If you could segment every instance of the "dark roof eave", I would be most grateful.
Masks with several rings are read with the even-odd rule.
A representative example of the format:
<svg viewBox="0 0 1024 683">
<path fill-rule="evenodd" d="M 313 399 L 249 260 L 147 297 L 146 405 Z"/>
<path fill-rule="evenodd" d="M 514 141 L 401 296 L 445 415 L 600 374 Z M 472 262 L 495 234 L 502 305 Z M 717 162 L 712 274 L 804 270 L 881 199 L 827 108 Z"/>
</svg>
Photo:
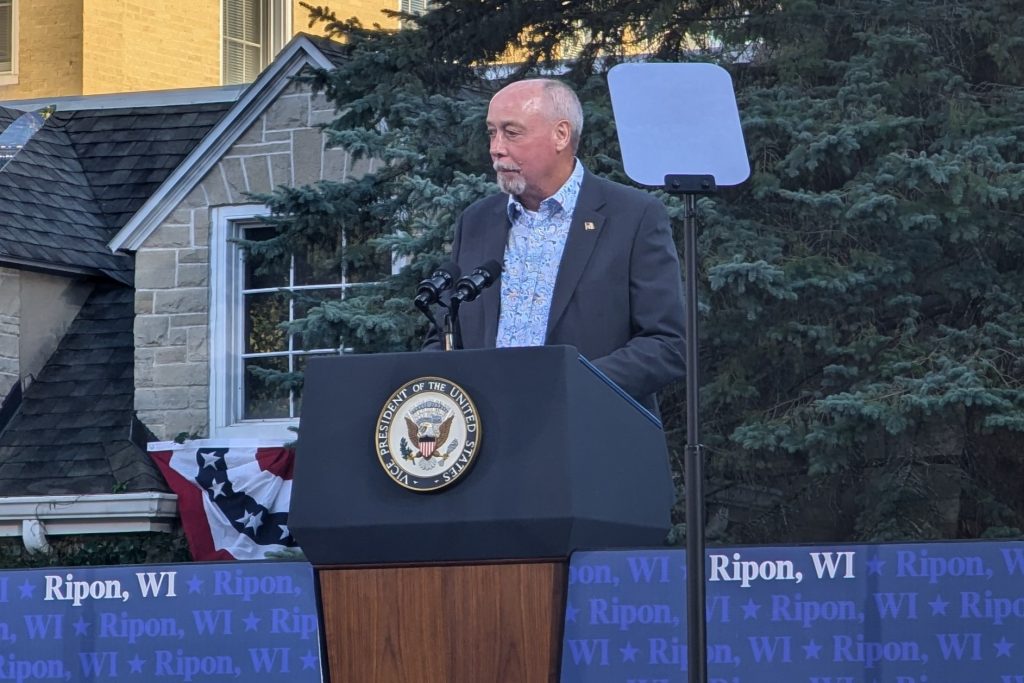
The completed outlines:
<svg viewBox="0 0 1024 683">
<path fill-rule="evenodd" d="M 91 268 L 25 259 L 0 254 L 0 267 L 6 267 L 14 269 L 57 275 L 78 277 L 97 278 L 114 281 L 128 285 L 133 285 L 131 271 L 108 271 L 95 268 Z"/>
</svg>

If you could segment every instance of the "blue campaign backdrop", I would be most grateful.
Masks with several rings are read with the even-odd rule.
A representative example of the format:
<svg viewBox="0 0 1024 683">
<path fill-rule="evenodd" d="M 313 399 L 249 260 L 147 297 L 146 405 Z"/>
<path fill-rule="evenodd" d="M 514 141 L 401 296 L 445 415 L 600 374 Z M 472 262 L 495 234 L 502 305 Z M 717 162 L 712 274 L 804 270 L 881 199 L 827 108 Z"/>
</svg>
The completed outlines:
<svg viewBox="0 0 1024 683">
<path fill-rule="evenodd" d="M 94 567 L 0 572 L 0 681 L 182 681 L 187 683 L 228 680 L 301 683 L 321 683 L 320 646 L 312 566 L 296 562 L 254 562 L 160 566 Z"/>
<path fill-rule="evenodd" d="M 716 683 L 1024 683 L 1024 543 L 964 542 L 914 545 L 711 548 L 706 558 L 710 680 Z M 0 572 L 0 681 L 185 681 L 322 682 L 321 657 L 313 574 L 310 564 L 294 562 L 230 563 L 28 570 Z M 561 683 L 670 683 L 686 681 L 685 555 L 678 549 L 577 553 L 570 564 Z"/>
<path fill-rule="evenodd" d="M 708 672 L 711 683 L 1024 683 L 1024 544 L 1013 542 L 958 542 L 903 545 L 804 547 L 750 547 L 709 549 L 707 555 Z M 687 681 L 685 554 L 681 549 L 576 553 L 570 561 L 561 683 L 671 683 Z"/>
</svg>

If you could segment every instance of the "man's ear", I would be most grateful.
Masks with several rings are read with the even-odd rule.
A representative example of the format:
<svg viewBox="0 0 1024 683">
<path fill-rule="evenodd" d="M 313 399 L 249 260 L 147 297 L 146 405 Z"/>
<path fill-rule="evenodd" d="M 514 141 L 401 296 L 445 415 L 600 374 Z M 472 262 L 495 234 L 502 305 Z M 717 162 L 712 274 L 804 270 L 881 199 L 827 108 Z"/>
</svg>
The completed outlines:
<svg viewBox="0 0 1024 683">
<path fill-rule="evenodd" d="M 556 152 L 561 152 L 571 144 L 571 124 L 564 119 L 557 122 L 555 126 L 554 133 L 556 148 Z"/>
</svg>

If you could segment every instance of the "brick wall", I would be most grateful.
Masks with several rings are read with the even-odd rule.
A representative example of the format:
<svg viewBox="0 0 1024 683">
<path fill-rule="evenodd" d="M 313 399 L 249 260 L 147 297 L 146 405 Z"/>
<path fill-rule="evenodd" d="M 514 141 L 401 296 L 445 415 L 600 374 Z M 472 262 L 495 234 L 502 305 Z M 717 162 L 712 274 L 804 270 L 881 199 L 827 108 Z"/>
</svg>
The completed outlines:
<svg viewBox="0 0 1024 683">
<path fill-rule="evenodd" d="M 376 23 L 386 29 L 398 29 L 398 20 L 383 15 L 381 9 L 398 10 L 400 5 L 399 0 L 343 0 L 339 2 L 321 3 L 308 3 L 314 5 L 325 4 L 332 9 L 340 20 L 346 20 L 352 17 L 358 18 L 364 27 L 371 27 Z M 308 12 L 299 5 L 299 0 L 295 0 L 294 27 L 296 31 L 304 31 L 314 33 L 320 32 L 318 27 L 308 28 Z"/>
<path fill-rule="evenodd" d="M 324 150 L 324 138 L 315 126 L 333 117 L 333 108 L 323 99 L 291 86 L 265 112 L 146 241 L 136 254 L 135 357 L 136 408 L 140 418 L 160 439 L 169 439 L 184 431 L 209 436 L 209 350 L 211 209 L 220 206 L 254 203 L 244 192 L 267 192 L 277 185 L 304 185 L 322 178 L 342 180 L 362 171 L 359 165 L 352 169 L 348 155 L 339 150 Z"/>
<path fill-rule="evenodd" d="M 83 0 L 20 0 L 18 7 L 18 83 L 0 85 L 0 101 L 48 96 L 82 95 L 82 12 Z"/>
<path fill-rule="evenodd" d="M 33 98 L 213 86 L 221 83 L 221 0 L 19 0 L 19 82 L 0 86 L 0 101 Z M 385 28 L 397 28 L 397 22 L 382 15 L 381 8 L 397 9 L 399 0 L 346 0 L 328 4 L 342 20 L 355 16 L 367 26 L 378 24 Z M 292 0 L 293 32 L 324 33 L 321 23 L 309 28 L 308 11 L 299 4 L 301 0 Z"/>
<path fill-rule="evenodd" d="M 211 86 L 220 85 L 220 3 L 215 0 L 106 0 L 89 2 L 84 18 L 83 39 L 84 64 L 82 89 L 84 94 Z"/>
</svg>

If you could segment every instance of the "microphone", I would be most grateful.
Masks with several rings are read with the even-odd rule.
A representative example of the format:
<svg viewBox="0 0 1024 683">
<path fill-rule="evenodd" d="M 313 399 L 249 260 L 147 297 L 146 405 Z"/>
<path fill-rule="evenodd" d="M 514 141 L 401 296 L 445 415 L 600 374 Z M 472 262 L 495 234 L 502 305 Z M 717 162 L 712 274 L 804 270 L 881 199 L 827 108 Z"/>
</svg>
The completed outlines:
<svg viewBox="0 0 1024 683">
<path fill-rule="evenodd" d="M 417 288 L 417 293 L 414 302 L 418 308 L 422 309 L 426 306 L 438 302 L 441 292 L 452 287 L 461 274 L 461 270 L 455 262 L 448 262 L 438 267 L 430 277 L 421 281 Z"/>
<path fill-rule="evenodd" d="M 453 303 L 472 302 L 488 287 L 494 283 L 500 275 L 502 268 L 501 264 L 496 260 L 492 259 L 479 266 L 469 275 L 459 278 L 455 285 L 456 292 L 451 297 Z"/>
</svg>

